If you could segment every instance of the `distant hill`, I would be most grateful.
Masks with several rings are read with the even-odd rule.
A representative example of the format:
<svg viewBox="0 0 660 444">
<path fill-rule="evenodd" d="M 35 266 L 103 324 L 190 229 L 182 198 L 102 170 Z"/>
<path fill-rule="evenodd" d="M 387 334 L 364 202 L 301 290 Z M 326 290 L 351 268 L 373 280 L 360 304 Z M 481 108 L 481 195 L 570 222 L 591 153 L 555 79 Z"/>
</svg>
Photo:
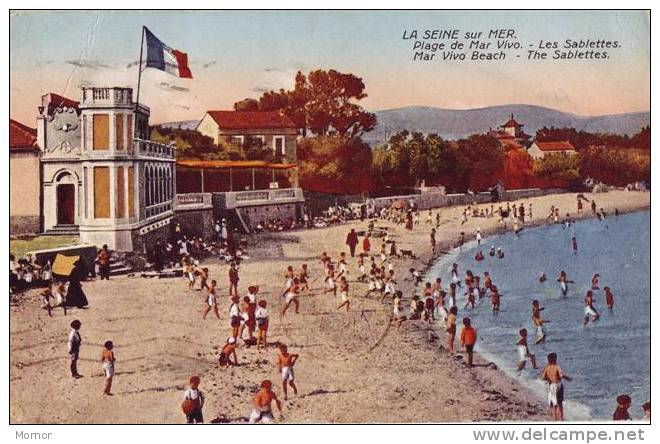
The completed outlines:
<svg viewBox="0 0 660 444">
<path fill-rule="evenodd" d="M 597 116 L 580 116 L 538 106 L 514 104 L 466 110 L 453 110 L 430 107 L 409 107 L 385 110 L 375 112 L 378 123 L 375 129 L 364 136 L 365 141 L 374 144 L 387 140 L 389 136 L 402 129 L 418 131 L 425 133 L 436 133 L 446 139 L 456 139 L 479 133 L 483 133 L 505 123 L 513 112 L 517 121 L 524 125 L 524 131 L 533 136 L 535 131 L 545 126 L 570 127 L 595 133 L 635 134 L 644 126 L 650 125 L 650 112 L 642 112 Z"/>
<path fill-rule="evenodd" d="M 157 124 L 154 126 L 158 126 L 166 128 L 175 129 L 194 130 L 197 126 L 200 120 L 186 120 L 188 121 L 170 122 Z"/>
</svg>

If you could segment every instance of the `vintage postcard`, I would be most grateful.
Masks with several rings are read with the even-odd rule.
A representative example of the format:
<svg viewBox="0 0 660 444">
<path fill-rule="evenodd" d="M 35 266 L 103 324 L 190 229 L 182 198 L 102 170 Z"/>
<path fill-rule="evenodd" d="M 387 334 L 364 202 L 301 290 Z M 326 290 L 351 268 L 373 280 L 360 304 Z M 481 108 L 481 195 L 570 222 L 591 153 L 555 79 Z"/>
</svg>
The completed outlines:
<svg viewBox="0 0 660 444">
<path fill-rule="evenodd" d="M 9 422 L 13 425 L 56 424 L 312 424 L 618 422 L 649 424 L 651 392 L 651 263 L 651 11 L 639 10 L 226 10 L 14 10 L 9 12 Z"/>
</svg>

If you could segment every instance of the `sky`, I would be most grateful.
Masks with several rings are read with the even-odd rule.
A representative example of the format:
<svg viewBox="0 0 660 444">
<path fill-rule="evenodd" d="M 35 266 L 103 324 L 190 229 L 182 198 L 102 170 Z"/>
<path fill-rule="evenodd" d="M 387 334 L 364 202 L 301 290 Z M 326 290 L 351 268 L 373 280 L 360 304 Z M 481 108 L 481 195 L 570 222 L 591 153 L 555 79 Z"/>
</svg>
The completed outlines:
<svg viewBox="0 0 660 444">
<path fill-rule="evenodd" d="M 292 87 L 297 70 L 334 69 L 362 77 L 368 97 L 360 103 L 370 111 L 411 106 L 429 106 L 458 109 L 520 103 L 544 106 L 580 115 L 598 115 L 650 110 L 650 18 L 646 12 L 628 11 L 209 11 L 14 11 L 10 17 L 10 116 L 33 127 L 41 95 L 51 91 L 80 101 L 80 86 L 137 86 L 141 28 L 146 25 L 163 43 L 187 53 L 194 79 L 180 79 L 152 68 L 143 72 L 139 102 L 151 107 L 151 123 L 199 119 L 207 109 L 231 109 L 235 102 L 248 97 L 258 98 L 266 90 Z M 517 40 L 527 45 L 542 41 L 586 38 L 618 40 L 622 46 L 605 61 L 528 61 L 522 58 L 491 62 L 412 61 L 412 41 L 402 39 L 405 30 L 452 29 L 487 32 L 499 28 L 515 28 Z"/>
</svg>

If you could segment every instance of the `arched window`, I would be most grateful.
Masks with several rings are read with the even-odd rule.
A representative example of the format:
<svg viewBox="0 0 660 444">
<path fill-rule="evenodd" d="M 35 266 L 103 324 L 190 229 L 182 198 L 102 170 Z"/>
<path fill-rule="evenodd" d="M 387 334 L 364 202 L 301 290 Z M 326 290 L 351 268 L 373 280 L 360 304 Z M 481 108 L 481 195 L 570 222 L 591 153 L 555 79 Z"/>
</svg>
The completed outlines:
<svg viewBox="0 0 660 444">
<path fill-rule="evenodd" d="M 159 166 L 157 172 L 158 170 L 157 177 L 157 189 L 158 203 L 162 203 L 163 199 L 163 194 L 162 185 L 163 181 L 162 176 L 162 167 Z"/>
<path fill-rule="evenodd" d="M 146 165 L 145 172 L 145 206 L 150 206 L 151 204 L 151 192 L 150 188 L 151 178 L 151 174 L 150 167 Z"/>
<path fill-rule="evenodd" d="M 168 200 L 170 200 L 173 198 L 172 191 L 172 186 L 173 188 L 172 182 L 171 165 L 169 165 L 167 169 L 167 180 Z"/>
</svg>

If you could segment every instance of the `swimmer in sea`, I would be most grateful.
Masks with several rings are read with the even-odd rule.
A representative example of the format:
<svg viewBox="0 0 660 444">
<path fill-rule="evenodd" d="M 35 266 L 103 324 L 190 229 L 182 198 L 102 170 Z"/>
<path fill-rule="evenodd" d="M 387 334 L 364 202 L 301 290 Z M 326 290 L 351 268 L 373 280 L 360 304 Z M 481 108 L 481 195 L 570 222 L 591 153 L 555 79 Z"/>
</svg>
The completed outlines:
<svg viewBox="0 0 660 444">
<path fill-rule="evenodd" d="M 586 295 L 584 299 L 584 304 L 585 304 L 583 325 L 585 326 L 589 323 L 590 319 L 592 323 L 596 322 L 599 318 L 599 314 L 595 309 L 593 305 L 593 291 L 589 290 Z"/>
<path fill-rule="evenodd" d="M 538 344 L 544 341 L 546 336 L 545 331 L 543 325 L 551 321 L 541 318 L 541 311 L 545 309 L 541 307 L 538 300 L 534 300 L 532 303 L 532 320 L 535 327 L 537 331 L 537 335 L 535 339 L 535 344 Z"/>
<path fill-rule="evenodd" d="M 539 282 L 543 283 L 544 282 L 547 280 L 547 277 L 545 273 L 543 272 L 542 272 L 539 278 Z"/>
<path fill-rule="evenodd" d="M 606 299 L 606 303 L 610 314 L 613 310 L 614 304 L 614 296 L 608 286 L 607 285 L 604 289 Z"/>
<path fill-rule="evenodd" d="M 527 337 L 528 333 L 526 328 L 521 328 L 519 331 L 519 335 L 518 340 L 516 344 L 518 348 L 519 357 L 519 361 L 517 369 L 518 371 L 522 371 L 525 368 L 528 357 L 532 365 L 533 369 L 537 369 L 536 356 L 532 353 L 530 353 L 527 342 Z"/>
<path fill-rule="evenodd" d="M 574 283 L 574 281 L 568 279 L 566 272 L 562 270 L 558 279 L 557 280 L 560 284 L 561 295 L 564 297 L 567 296 L 568 292 L 568 284 L 570 283 Z"/>
<path fill-rule="evenodd" d="M 600 276 L 599 274 L 595 274 L 592 279 L 591 284 L 591 290 L 599 290 L 599 280 Z"/>
</svg>

